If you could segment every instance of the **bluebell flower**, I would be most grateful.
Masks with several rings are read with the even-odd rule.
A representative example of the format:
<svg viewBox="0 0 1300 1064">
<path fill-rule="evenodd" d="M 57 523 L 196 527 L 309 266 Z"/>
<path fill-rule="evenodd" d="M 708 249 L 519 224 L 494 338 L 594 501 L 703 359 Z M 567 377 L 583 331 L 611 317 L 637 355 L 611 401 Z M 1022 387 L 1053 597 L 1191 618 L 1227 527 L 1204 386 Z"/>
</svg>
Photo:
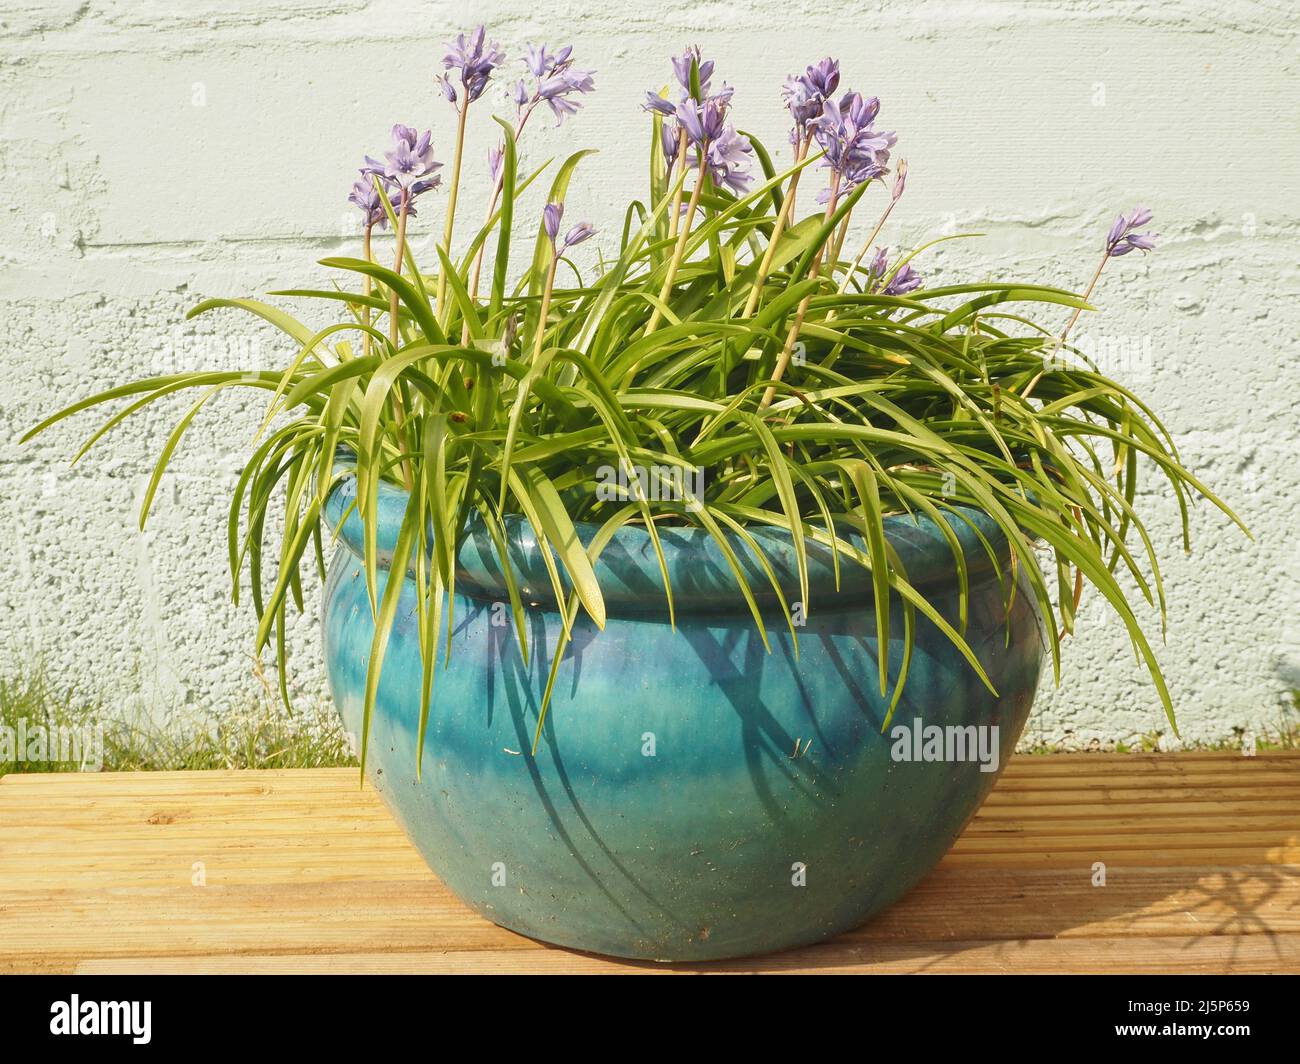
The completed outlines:
<svg viewBox="0 0 1300 1064">
<path fill-rule="evenodd" d="M 547 203 L 543 210 L 543 227 L 552 243 L 556 241 L 564 209 L 563 203 Z"/>
<path fill-rule="evenodd" d="M 1155 239 L 1151 233 L 1138 233 L 1133 231 L 1146 225 L 1152 220 L 1153 215 L 1149 208 L 1140 206 L 1117 216 L 1108 234 L 1106 244 L 1106 254 L 1110 257 L 1119 257 L 1136 250 L 1147 251 L 1155 248 Z"/>
<path fill-rule="evenodd" d="M 417 196 L 438 186 L 441 178 L 434 173 L 443 166 L 434 158 L 430 131 L 420 133 L 411 127 L 398 124 L 393 127 L 391 144 L 382 161 L 366 157 L 362 175 L 377 174 L 393 189 L 390 198 L 397 207 L 404 201 L 408 208 Z"/>
<path fill-rule="evenodd" d="M 782 91 L 783 99 L 795 123 L 792 140 L 801 142 L 806 135 L 809 124 L 822 114 L 825 103 L 832 98 L 839 82 L 840 74 L 839 61 L 828 57 L 816 64 L 808 66 L 803 74 L 788 76 Z"/>
<path fill-rule="evenodd" d="M 462 33 L 453 41 L 447 42 L 443 62 L 445 70 L 458 72 L 461 89 L 457 90 L 448 76 L 441 77 L 442 91 L 450 102 L 458 102 L 459 92 L 464 91 L 466 103 L 476 101 L 483 93 L 494 70 L 506 59 L 497 42 L 486 40 L 484 25 L 480 25 L 468 35 Z"/>
<path fill-rule="evenodd" d="M 825 153 L 823 165 L 830 168 L 840 179 L 840 193 L 887 173 L 891 147 L 896 143 L 896 133 L 875 130 L 874 123 L 881 104 L 876 97 L 864 98 L 858 93 L 845 93 L 838 105 L 828 100 L 824 105 L 822 114 L 811 123 L 818 143 Z M 828 197 L 828 192 L 822 196 L 823 201 Z"/>
<path fill-rule="evenodd" d="M 700 94 L 696 99 L 701 102 L 709 97 L 709 87 L 715 65 L 713 60 L 703 60 L 699 46 L 692 46 L 680 55 L 671 59 L 676 77 L 685 97 L 692 97 L 691 74 L 693 65 L 698 69 L 698 79 L 700 87 Z"/>
<path fill-rule="evenodd" d="M 747 189 L 752 178 L 748 171 L 753 159 L 753 148 L 748 138 L 736 131 L 727 117 L 729 93 L 727 97 L 715 96 L 701 103 L 692 98 L 684 99 L 674 110 L 676 124 L 671 133 L 672 145 L 671 156 L 675 156 L 679 130 L 685 132 L 688 148 L 688 165 L 697 170 L 701 168 L 701 159 L 715 185 L 741 194 Z M 664 138 L 666 153 L 670 134 L 666 130 Z"/>
<path fill-rule="evenodd" d="M 903 264 L 879 293 L 884 295 L 899 296 L 913 291 L 922 285 L 924 279 L 908 264 Z M 875 292 L 880 286 L 882 280 L 889 272 L 887 248 L 878 247 L 869 265 L 865 287 L 867 292 Z"/>
<path fill-rule="evenodd" d="M 574 95 L 584 95 L 594 90 L 594 71 L 577 69 L 573 67 L 572 46 L 565 46 L 555 53 L 548 52 L 546 44 L 526 46 L 527 52 L 524 62 L 536 82 L 531 89 L 523 80 L 518 80 L 512 96 L 518 110 L 527 113 L 540 103 L 545 103 L 556 117 L 558 126 L 567 117 L 580 111 L 581 103 Z"/>
<path fill-rule="evenodd" d="M 903 295 L 921 287 L 924 279 L 908 264 L 904 264 L 893 276 L 883 290 L 883 294 L 895 296 Z"/>
<path fill-rule="evenodd" d="M 677 162 L 683 133 L 688 147 L 686 162 L 692 169 L 700 170 L 702 163 L 715 186 L 740 194 L 747 189 L 752 178 L 748 171 L 753 159 L 753 149 L 749 139 L 736 131 L 727 116 L 734 89 L 725 85 L 717 93 L 711 92 L 710 81 L 715 64 L 700 57 L 699 49 L 694 47 L 672 60 L 675 76 L 682 91 L 676 103 L 656 92 L 647 92 L 643 109 L 665 117 L 661 130 L 661 146 L 669 170 Z M 690 83 L 692 66 L 698 67 L 700 90 L 698 94 L 692 92 Z"/>
<path fill-rule="evenodd" d="M 361 175 L 354 183 L 347 200 L 363 211 L 366 227 L 377 225 L 381 228 L 386 228 L 387 218 L 380 195 L 373 178 L 369 172 L 362 170 Z"/>
<path fill-rule="evenodd" d="M 559 231 L 564 212 L 564 204 L 560 202 L 552 202 L 545 206 L 543 212 L 543 228 L 551 242 L 557 257 L 569 248 L 585 241 L 595 234 L 596 230 L 589 222 L 581 222 L 570 228 L 563 241 L 559 241 Z"/>
</svg>

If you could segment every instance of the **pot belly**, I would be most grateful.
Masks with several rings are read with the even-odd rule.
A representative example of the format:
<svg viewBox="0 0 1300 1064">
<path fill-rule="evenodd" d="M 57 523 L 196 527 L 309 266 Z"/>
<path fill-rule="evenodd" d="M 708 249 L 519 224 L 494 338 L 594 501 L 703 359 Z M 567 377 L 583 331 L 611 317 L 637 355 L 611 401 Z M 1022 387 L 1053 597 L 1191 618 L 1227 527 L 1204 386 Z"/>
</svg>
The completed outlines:
<svg viewBox="0 0 1300 1064">
<path fill-rule="evenodd" d="M 529 612 L 529 661 L 524 663 L 507 606 L 456 598 L 450 663 L 439 661 L 419 779 L 415 772 L 421 678 L 412 581 L 407 580 L 390 642 L 370 731 L 367 774 L 427 862 L 452 891 L 491 921 L 539 939 L 605 954 L 663 960 L 699 960 L 771 951 L 820 940 L 860 923 L 895 901 L 934 867 L 987 795 L 1022 731 L 1032 702 L 1044 649 L 1040 622 L 1023 578 L 1008 616 L 996 580 L 971 587 L 967 637 L 1000 694 L 992 696 L 942 633 L 919 617 L 910 675 L 887 734 L 880 733 L 887 705 L 878 688 L 874 615 L 869 606 L 840 611 L 816 604 L 799 633 L 797 660 L 788 630 L 770 631 L 772 654 L 766 653 L 748 613 L 679 616 L 677 629 L 647 618 L 610 618 L 604 633 L 580 617 L 560 670 L 537 757 L 528 756 L 559 624 L 557 614 Z M 366 666 L 373 629 L 360 560 L 340 548 L 331 565 L 324 615 L 325 655 L 332 692 L 347 729 L 360 735 Z M 901 662 L 903 619 L 897 608 L 891 624 L 891 682 Z M 934 596 L 935 606 L 955 618 L 956 595 Z"/>
</svg>

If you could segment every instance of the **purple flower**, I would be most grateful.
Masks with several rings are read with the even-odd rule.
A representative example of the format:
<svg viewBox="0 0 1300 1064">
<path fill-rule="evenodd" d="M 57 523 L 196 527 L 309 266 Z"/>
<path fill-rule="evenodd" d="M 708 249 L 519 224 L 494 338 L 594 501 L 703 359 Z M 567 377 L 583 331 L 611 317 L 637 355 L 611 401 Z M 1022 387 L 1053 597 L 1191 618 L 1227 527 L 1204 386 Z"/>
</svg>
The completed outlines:
<svg viewBox="0 0 1300 1064">
<path fill-rule="evenodd" d="M 391 181 L 401 189 L 408 189 L 420 182 L 430 174 L 442 165 L 432 159 L 431 132 L 427 130 L 419 140 L 413 144 L 405 140 L 398 142 L 390 152 L 386 153 L 387 175 Z"/>
<path fill-rule="evenodd" d="M 712 60 L 703 60 L 698 46 L 691 46 L 682 55 L 672 58 L 672 63 L 676 77 L 685 97 L 692 97 L 691 84 L 692 67 L 698 68 L 698 79 L 700 87 L 700 94 L 698 98 L 701 102 L 709 97 L 709 85 L 715 65 Z M 724 92 L 730 92 L 724 88 Z"/>
<path fill-rule="evenodd" d="M 818 63 L 806 68 L 805 74 L 801 76 L 801 80 L 808 86 L 812 92 L 824 98 L 831 98 L 838 86 L 840 77 L 840 70 L 839 61 L 830 57 L 826 57 Z"/>
<path fill-rule="evenodd" d="M 717 139 L 726 127 L 726 106 L 712 101 L 701 103 L 689 98 L 678 105 L 674 113 L 680 125 L 686 132 L 689 144 L 697 148 L 709 141 Z"/>
<path fill-rule="evenodd" d="M 571 228 L 565 238 L 564 243 L 560 250 L 562 252 L 570 247 L 580 244 L 594 235 L 596 231 L 592 224 L 584 221 Z"/>
<path fill-rule="evenodd" d="M 561 124 L 566 116 L 577 113 L 581 107 L 581 102 L 570 98 L 574 93 L 585 94 L 594 88 L 593 72 L 567 69 L 551 74 L 538 85 L 536 96 L 549 106 L 557 118 L 557 125 Z"/>
<path fill-rule="evenodd" d="M 904 192 L 906 182 L 907 168 L 907 163 L 905 159 L 899 161 L 896 170 L 891 197 L 894 202 L 900 199 Z"/>
<path fill-rule="evenodd" d="M 501 178 L 504 154 L 505 148 L 504 144 L 500 144 L 488 150 L 488 158 L 489 174 L 495 185 Z"/>
<path fill-rule="evenodd" d="M 752 178 L 748 170 L 752 162 L 753 150 L 749 139 L 737 132 L 728 122 L 718 136 L 708 142 L 706 158 L 710 176 L 716 186 L 726 188 L 739 195 L 747 191 Z"/>
<path fill-rule="evenodd" d="M 571 97 L 575 94 L 585 94 L 594 90 L 594 71 L 573 69 L 572 47 L 567 45 L 554 54 L 548 52 L 545 44 L 537 45 L 529 44 L 524 63 L 537 82 L 531 92 L 523 79 L 517 82 L 513 95 L 518 111 L 530 113 L 532 108 L 544 101 L 556 117 L 558 126 L 567 116 L 577 113 L 582 104 Z"/>
<path fill-rule="evenodd" d="M 596 230 L 589 222 L 581 222 L 570 229 L 562 243 L 558 242 L 558 235 L 564 211 L 564 203 L 553 203 L 546 204 L 543 211 L 543 228 L 550 240 L 557 256 L 569 248 L 585 241 L 595 234 Z"/>
<path fill-rule="evenodd" d="M 685 130 L 688 145 L 694 152 L 687 158 L 690 166 L 698 171 L 702 154 L 709 174 L 716 185 L 742 194 L 747 188 L 751 179 L 748 169 L 752 161 L 753 151 L 749 139 L 736 131 L 726 116 L 728 108 L 726 98 L 714 97 L 701 103 L 688 98 L 675 107 L 676 125 L 671 131 L 665 126 L 664 142 L 666 154 L 670 159 L 675 156 L 679 130 Z M 672 148 L 667 146 L 671 134 Z"/>
<path fill-rule="evenodd" d="M 1135 250 L 1147 251 L 1155 248 L 1155 237 L 1149 233 L 1140 233 L 1133 231 L 1146 225 L 1152 220 L 1153 215 L 1149 208 L 1139 206 L 1117 217 L 1108 234 L 1106 244 L 1106 254 L 1111 257 L 1119 257 Z"/>
<path fill-rule="evenodd" d="M 872 291 L 888 270 L 887 248 L 878 247 L 868 267 L 867 289 Z"/>
<path fill-rule="evenodd" d="M 679 135 L 675 123 L 664 122 L 661 127 L 660 134 L 661 147 L 664 157 L 667 170 L 671 171 L 677 160 L 679 145 Z"/>
<path fill-rule="evenodd" d="M 896 296 L 912 292 L 923 284 L 922 277 L 908 264 L 904 264 L 894 275 L 884 289 L 882 294 Z"/>
<path fill-rule="evenodd" d="M 713 61 L 701 59 L 699 48 L 693 46 L 681 55 L 672 59 L 675 76 L 681 90 L 677 104 L 655 92 L 647 92 L 643 109 L 674 118 L 678 104 L 692 100 L 701 105 L 711 101 L 725 107 L 735 91 L 726 84 L 716 94 L 710 91 L 710 81 L 715 65 Z M 693 65 L 698 67 L 700 91 L 697 96 L 691 91 L 690 78 Z"/>
<path fill-rule="evenodd" d="M 801 140 L 806 134 L 808 125 L 822 114 L 825 102 L 831 99 L 839 83 L 840 73 L 838 60 L 827 57 L 816 64 L 807 67 L 805 73 L 788 77 L 782 91 L 783 98 L 795 123 L 794 137 Z"/>
<path fill-rule="evenodd" d="M 556 241 L 564 210 L 564 203 L 547 203 L 543 211 L 543 228 L 554 245 Z"/>
<path fill-rule="evenodd" d="M 653 91 L 646 91 L 646 103 L 642 105 L 644 109 L 653 113 L 658 113 L 670 117 L 676 116 L 676 106 L 672 101 Z"/>
<path fill-rule="evenodd" d="M 466 103 L 473 102 L 481 96 L 495 68 L 505 61 L 505 56 L 497 42 L 486 40 L 484 26 L 480 25 L 468 35 L 462 33 L 453 41 L 446 43 L 443 64 L 448 71 L 458 71 L 460 82 L 466 93 Z M 441 80 L 444 94 L 451 102 L 455 103 L 459 94 L 445 75 Z"/>
<path fill-rule="evenodd" d="M 920 287 L 923 282 L 921 276 L 908 264 L 903 264 L 879 294 L 894 296 L 904 295 Z M 866 292 L 875 292 L 882 280 L 889 271 L 887 248 L 878 247 L 869 265 L 866 286 Z"/>
<path fill-rule="evenodd" d="M 735 130 L 727 117 L 733 90 L 726 85 L 717 93 L 709 92 L 709 82 L 714 69 L 714 62 L 701 59 L 699 49 L 694 47 L 672 60 L 676 77 L 682 89 L 681 98 L 677 104 L 657 93 L 647 92 L 643 109 L 666 117 L 661 129 L 661 144 L 669 170 L 678 160 L 680 138 L 684 132 L 690 152 L 686 163 L 698 171 L 703 163 L 716 186 L 739 193 L 746 190 L 751 179 L 748 169 L 752 161 L 753 151 L 750 141 Z M 690 84 L 692 69 L 698 69 L 700 92 L 698 96 L 691 92 Z"/>
<path fill-rule="evenodd" d="M 840 191 L 844 192 L 864 182 L 880 176 L 887 172 L 890 150 L 896 141 L 895 133 L 874 130 L 873 124 L 881 105 L 876 97 L 864 98 L 858 93 L 845 93 L 838 106 L 829 100 L 824 104 L 822 114 L 811 123 L 818 143 L 825 153 L 824 166 L 830 167 L 840 178 Z"/>
<path fill-rule="evenodd" d="M 388 198 L 390 206 L 397 210 L 401 207 L 403 191 L 394 185 L 383 175 L 363 168 L 348 197 L 348 201 L 359 207 L 366 214 L 366 224 L 384 229 L 388 227 L 388 216 L 378 189 L 375 184 L 376 178 L 382 183 L 384 195 Z M 436 179 L 431 182 L 418 182 L 409 189 L 407 195 L 406 214 L 413 217 L 418 214 L 414 202 L 415 198 L 438 184 Z"/>
<path fill-rule="evenodd" d="M 377 225 L 381 228 L 386 228 L 387 219 L 383 204 L 373 178 L 367 170 L 362 170 L 361 175 L 354 183 L 347 200 L 360 208 L 365 216 L 367 227 Z"/>
<path fill-rule="evenodd" d="M 367 156 L 362 171 L 363 175 L 378 174 L 392 187 L 394 205 L 399 206 L 404 198 L 408 206 L 419 195 L 438 186 L 441 178 L 434 173 L 443 165 L 434 159 L 430 131 L 420 134 L 413 128 L 398 124 L 392 128 L 392 143 L 382 162 Z"/>
<path fill-rule="evenodd" d="M 536 45 L 528 44 L 526 50 L 525 64 L 534 77 L 540 80 L 549 75 L 556 67 L 569 61 L 572 50 L 572 46 L 565 46 L 556 53 L 550 55 L 545 44 Z"/>
</svg>

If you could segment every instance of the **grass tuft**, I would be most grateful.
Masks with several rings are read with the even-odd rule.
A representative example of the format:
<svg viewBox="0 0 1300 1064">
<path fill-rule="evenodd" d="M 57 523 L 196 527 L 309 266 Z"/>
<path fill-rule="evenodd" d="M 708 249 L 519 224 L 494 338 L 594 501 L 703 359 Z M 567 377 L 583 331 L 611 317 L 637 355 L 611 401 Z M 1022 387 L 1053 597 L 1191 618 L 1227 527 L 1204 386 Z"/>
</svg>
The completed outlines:
<svg viewBox="0 0 1300 1064">
<path fill-rule="evenodd" d="M 275 696 L 256 697 L 216 717 L 196 714 L 172 716 L 166 725 L 112 713 L 100 699 L 84 696 L 53 681 L 45 669 L 35 669 L 11 679 L 0 678 L 0 774 L 82 771 L 131 771 L 310 768 L 356 766 L 351 743 L 329 704 L 301 707 L 291 716 Z"/>
</svg>

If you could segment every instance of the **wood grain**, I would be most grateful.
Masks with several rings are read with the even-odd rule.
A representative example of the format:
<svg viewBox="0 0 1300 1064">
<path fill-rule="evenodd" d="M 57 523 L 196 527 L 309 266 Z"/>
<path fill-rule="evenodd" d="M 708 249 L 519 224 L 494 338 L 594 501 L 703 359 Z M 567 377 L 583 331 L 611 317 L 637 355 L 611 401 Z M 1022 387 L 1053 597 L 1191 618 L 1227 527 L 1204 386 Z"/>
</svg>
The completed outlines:
<svg viewBox="0 0 1300 1064">
<path fill-rule="evenodd" d="M 1242 972 L 1300 972 L 1300 752 L 1260 754 L 1058 755 L 1017 758 L 947 858 L 912 894 L 876 920 L 831 942 L 771 957 L 704 965 L 665 966 L 600 958 L 546 946 L 490 924 L 458 902 L 432 875 L 355 770 L 14 775 L 0 779 L 0 971 L 591 973 Z M 1106 864 L 1106 886 L 1092 885 L 1093 864 Z"/>
</svg>

